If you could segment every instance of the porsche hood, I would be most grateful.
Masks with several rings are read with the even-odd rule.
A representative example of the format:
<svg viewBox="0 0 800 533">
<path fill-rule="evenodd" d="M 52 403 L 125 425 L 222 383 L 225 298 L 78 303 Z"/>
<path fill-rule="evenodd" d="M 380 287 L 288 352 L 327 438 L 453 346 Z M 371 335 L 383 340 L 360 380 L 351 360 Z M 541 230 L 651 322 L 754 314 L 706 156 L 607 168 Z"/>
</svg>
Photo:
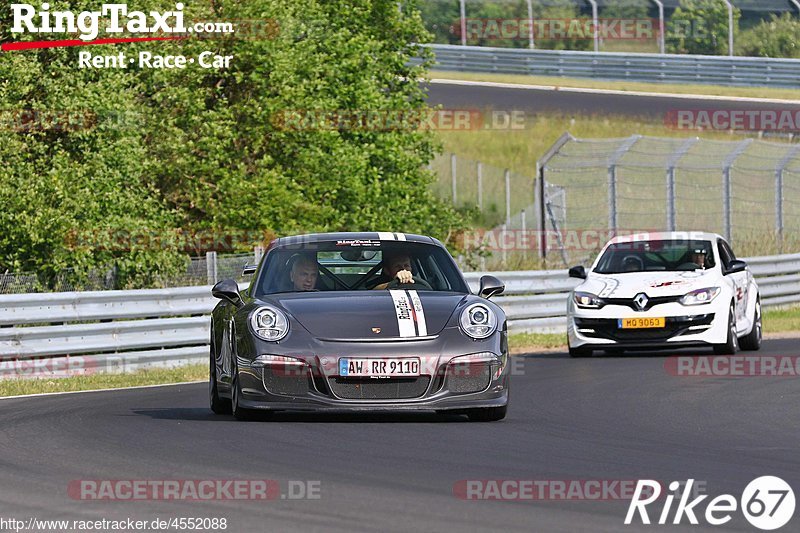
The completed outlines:
<svg viewBox="0 0 800 533">
<path fill-rule="evenodd" d="M 356 291 L 349 293 L 338 292 L 329 294 L 317 292 L 274 294 L 263 300 L 274 302 L 283 308 L 314 337 L 321 339 L 352 339 L 385 340 L 420 337 L 439 334 L 445 327 L 456 308 L 469 296 L 464 294 L 427 291 L 410 290 Z"/>
</svg>

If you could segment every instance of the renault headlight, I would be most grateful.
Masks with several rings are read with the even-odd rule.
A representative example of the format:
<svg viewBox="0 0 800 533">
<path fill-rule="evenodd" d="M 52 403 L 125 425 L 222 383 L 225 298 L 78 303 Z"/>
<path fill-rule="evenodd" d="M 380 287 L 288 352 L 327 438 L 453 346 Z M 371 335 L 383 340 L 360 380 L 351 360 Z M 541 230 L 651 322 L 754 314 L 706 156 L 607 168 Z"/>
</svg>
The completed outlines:
<svg viewBox="0 0 800 533">
<path fill-rule="evenodd" d="M 285 314 L 276 308 L 269 306 L 262 306 L 251 313 L 250 320 L 250 324 L 255 335 L 261 339 L 268 341 L 276 341 L 280 340 L 286 336 L 289 330 L 289 323 Z"/>
<path fill-rule="evenodd" d="M 606 303 L 600 298 L 593 294 L 585 292 L 575 292 L 573 297 L 576 307 L 583 309 L 601 309 Z"/>
<path fill-rule="evenodd" d="M 469 306 L 462 311 L 460 318 L 460 325 L 463 332 L 468 336 L 474 339 L 483 339 L 488 337 L 494 333 L 497 327 L 497 318 L 494 312 L 488 306 L 478 303 Z"/>
<path fill-rule="evenodd" d="M 713 287 L 711 288 L 707 288 L 696 290 L 686 294 L 680 299 L 680 303 L 687 306 L 707 304 L 714 300 L 721 291 L 720 287 Z"/>
</svg>

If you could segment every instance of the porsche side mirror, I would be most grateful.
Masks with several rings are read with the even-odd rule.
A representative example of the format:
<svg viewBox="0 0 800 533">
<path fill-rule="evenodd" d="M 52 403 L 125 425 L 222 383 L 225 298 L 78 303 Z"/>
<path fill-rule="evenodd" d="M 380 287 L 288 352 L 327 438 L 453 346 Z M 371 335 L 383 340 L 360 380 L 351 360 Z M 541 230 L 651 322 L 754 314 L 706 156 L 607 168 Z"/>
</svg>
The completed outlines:
<svg viewBox="0 0 800 533">
<path fill-rule="evenodd" d="M 494 276 L 486 275 L 481 277 L 480 281 L 479 296 L 489 300 L 494 295 L 500 294 L 504 291 L 505 287 L 504 283 Z"/>
<path fill-rule="evenodd" d="M 238 284 L 232 279 L 224 279 L 212 287 L 212 296 L 219 299 L 227 301 L 238 307 L 244 303 L 239 292 Z"/>
<path fill-rule="evenodd" d="M 732 274 L 746 271 L 747 266 L 747 262 L 740 260 L 732 260 L 729 264 L 724 274 Z"/>
<path fill-rule="evenodd" d="M 569 269 L 568 273 L 570 278 L 587 279 L 587 274 L 584 266 L 579 265 L 573 267 Z"/>
</svg>

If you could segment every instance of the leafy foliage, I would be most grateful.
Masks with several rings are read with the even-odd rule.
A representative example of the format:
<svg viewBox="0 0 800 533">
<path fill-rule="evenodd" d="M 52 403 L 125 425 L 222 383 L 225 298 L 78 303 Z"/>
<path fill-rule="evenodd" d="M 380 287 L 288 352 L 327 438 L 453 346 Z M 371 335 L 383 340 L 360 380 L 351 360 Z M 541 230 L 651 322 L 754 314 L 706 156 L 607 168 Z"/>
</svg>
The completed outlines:
<svg viewBox="0 0 800 533">
<path fill-rule="evenodd" d="M 781 16 L 771 15 L 770 20 L 763 21 L 748 30 L 742 32 L 737 45 L 738 55 L 784 58 L 800 58 L 800 21 L 789 13 L 785 13 Z"/>
<path fill-rule="evenodd" d="M 725 3 L 718 0 L 681 0 L 680 5 L 674 12 L 670 22 L 671 32 L 667 36 L 668 51 L 672 53 L 704 54 L 709 55 L 722 55 L 728 53 L 729 31 L 729 13 Z M 736 38 L 741 11 L 734 7 L 734 38 Z"/>
<path fill-rule="evenodd" d="M 0 266 L 4 270 L 31 270 L 52 274 L 68 266 L 84 271 L 114 265 L 125 286 L 149 286 L 185 267 L 180 251 L 153 246 L 159 234 L 177 231 L 263 235 L 332 230 L 389 230 L 428 233 L 444 239 L 463 223 L 460 216 L 429 192 L 433 174 L 424 167 L 440 147 L 433 132 L 412 128 L 287 128 L 280 118 L 288 112 L 340 112 L 353 110 L 411 114 L 425 111 L 424 91 L 416 80 L 424 76 L 430 58 L 415 44 L 429 39 L 414 2 L 404 2 L 400 11 L 395 0 L 310 0 L 300 3 L 289 0 L 197 0 L 186 5 L 186 21 L 256 21 L 261 28 L 277 23 L 277 29 L 243 38 L 220 37 L 168 42 L 91 46 L 92 54 L 137 57 L 140 51 L 196 57 L 203 52 L 234 56 L 229 69 L 205 69 L 195 64 L 183 69 L 140 69 L 134 63 L 126 68 L 79 69 L 78 55 L 85 47 L 3 52 L 0 57 L 0 111 L 13 118 L 37 109 L 48 120 L 6 124 L 6 140 L 0 147 L 4 170 L 0 183 Z M 52 9 L 97 9 L 95 1 L 51 2 Z M 33 38 L 9 34 L 10 20 L 0 20 L 0 43 Z M 129 9 L 165 9 L 162 1 L 129 1 Z M 91 118 L 67 127 L 56 123 L 65 115 Z M 115 237 L 120 231 L 151 238 L 126 240 L 123 247 Z M 236 247 L 245 250 L 255 243 L 239 240 Z"/>
</svg>

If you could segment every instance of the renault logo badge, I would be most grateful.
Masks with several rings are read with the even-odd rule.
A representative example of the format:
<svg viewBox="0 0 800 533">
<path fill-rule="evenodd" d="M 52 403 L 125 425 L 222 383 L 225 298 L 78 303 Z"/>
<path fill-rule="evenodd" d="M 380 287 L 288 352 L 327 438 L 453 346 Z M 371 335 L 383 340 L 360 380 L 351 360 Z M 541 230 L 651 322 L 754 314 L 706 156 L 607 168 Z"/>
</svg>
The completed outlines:
<svg viewBox="0 0 800 533">
<path fill-rule="evenodd" d="M 633 301 L 636 305 L 639 311 L 644 311 L 649 301 L 648 297 L 643 293 L 639 293 L 641 294 L 636 295 Z"/>
</svg>

